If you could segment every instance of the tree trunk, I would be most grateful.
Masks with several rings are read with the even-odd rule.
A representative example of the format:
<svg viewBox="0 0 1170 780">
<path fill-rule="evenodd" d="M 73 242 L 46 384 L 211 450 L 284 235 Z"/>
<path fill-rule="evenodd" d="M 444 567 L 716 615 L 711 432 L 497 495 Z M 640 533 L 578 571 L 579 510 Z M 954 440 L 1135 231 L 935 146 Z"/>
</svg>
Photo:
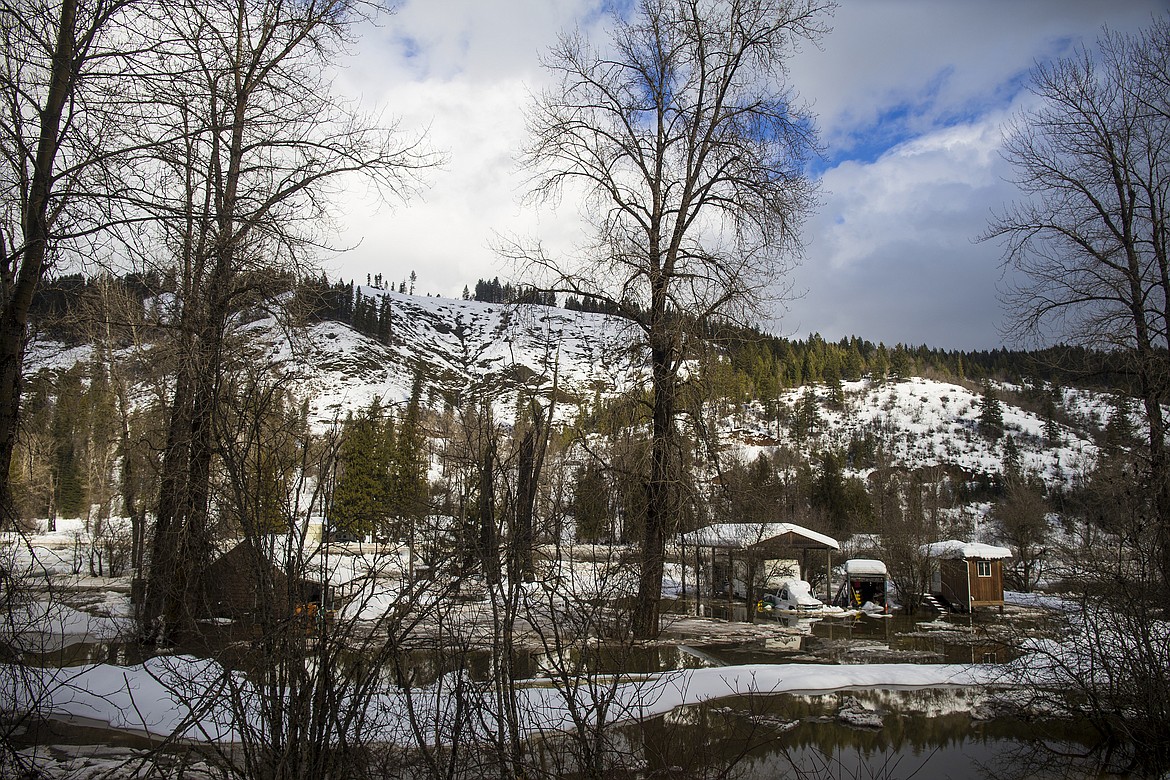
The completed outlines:
<svg viewBox="0 0 1170 780">
<path fill-rule="evenodd" d="M 5 294 L 0 319 L 0 528 L 10 528 L 16 517 L 10 481 L 12 458 L 18 430 L 23 367 L 29 310 L 35 290 L 43 275 L 50 236 L 49 210 L 55 163 L 60 144 L 61 124 L 65 106 L 76 85 L 72 72 L 76 43 L 76 22 L 77 0 L 62 0 L 47 97 L 40 113 L 40 128 L 35 160 L 22 222 L 24 246 L 19 255 L 19 269 L 14 273 L 11 265 L 4 266 L 2 282 Z"/>
<path fill-rule="evenodd" d="M 645 525 L 642 538 L 639 588 L 633 616 L 633 630 L 635 638 L 648 639 L 657 636 L 659 629 L 659 610 L 668 524 L 674 515 L 676 487 L 673 482 L 676 471 L 671 460 L 677 449 L 676 432 L 674 426 L 676 403 L 676 377 L 669 364 L 671 357 L 667 339 L 664 335 L 652 340 L 653 390 L 652 435 L 650 475 L 646 487 Z"/>
<path fill-rule="evenodd" d="M 225 323 L 228 278 L 227 261 L 221 257 L 217 268 L 207 284 L 207 310 L 196 304 L 189 316 L 188 344 L 178 376 L 168 426 L 167 445 L 160 475 L 160 487 L 145 614 L 146 637 L 159 641 L 179 640 L 193 632 L 204 607 L 203 569 L 209 564 L 212 549 L 208 529 L 211 465 L 214 446 L 214 417 L 217 412 Z"/>
<path fill-rule="evenodd" d="M 522 440 L 519 453 L 516 522 L 513 543 L 513 555 L 516 561 L 514 575 L 530 583 L 534 578 L 534 568 L 533 545 L 534 541 L 533 524 L 537 477 L 535 460 L 534 432 L 530 429 L 525 434 Z"/>
<path fill-rule="evenodd" d="M 480 474 L 479 539 L 479 549 L 484 577 L 488 584 L 498 584 L 500 580 L 500 571 L 496 540 L 494 508 L 494 466 L 491 445 L 487 444 L 485 448 Z"/>
<path fill-rule="evenodd" d="M 198 451 L 209 451 L 209 443 L 197 441 L 207 430 L 201 431 L 193 398 L 196 394 L 191 385 L 197 381 L 190 370 L 181 369 L 172 403 L 165 453 L 160 474 L 160 489 L 151 555 L 144 629 L 147 639 L 167 643 L 195 627 L 196 601 L 201 590 L 197 572 L 206 561 L 209 541 L 205 538 L 207 503 L 200 506 L 196 498 L 199 493 L 206 495 L 206 489 L 200 491 L 193 483 L 202 469 L 196 464 L 204 457 Z"/>
</svg>

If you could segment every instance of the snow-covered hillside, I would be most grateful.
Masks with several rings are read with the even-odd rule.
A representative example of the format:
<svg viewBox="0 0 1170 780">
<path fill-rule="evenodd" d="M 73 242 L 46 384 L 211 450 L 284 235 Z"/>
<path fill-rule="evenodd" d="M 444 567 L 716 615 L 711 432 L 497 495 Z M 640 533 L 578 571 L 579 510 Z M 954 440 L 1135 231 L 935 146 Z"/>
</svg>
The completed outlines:
<svg viewBox="0 0 1170 780">
<path fill-rule="evenodd" d="M 417 372 L 428 387 L 438 389 L 461 403 L 491 402 L 510 405 L 518 390 L 550 396 L 555 384 L 559 398 L 590 398 L 596 393 L 607 394 L 637 381 L 638 365 L 630 346 L 636 341 L 626 322 L 604 315 L 534 305 L 516 306 L 416 296 L 361 287 L 364 297 L 387 298 L 392 322 L 390 344 L 385 345 L 336 322 L 318 323 L 288 341 L 267 319 L 252 324 L 256 343 L 266 345 L 270 361 L 304 380 L 298 392 L 310 400 L 311 415 L 319 423 L 326 423 L 368 403 L 375 397 L 390 403 L 407 399 Z"/>
<path fill-rule="evenodd" d="M 844 407 L 835 410 L 825 386 L 810 387 L 818 400 L 818 423 L 806 442 L 796 442 L 790 427 L 765 420 L 762 406 L 754 403 L 749 410 L 724 421 L 724 433 L 740 445 L 743 457 L 748 460 L 778 444 L 788 444 L 798 449 L 847 449 L 851 441 L 870 435 L 880 441 L 890 465 L 911 468 L 941 465 L 953 465 L 973 474 L 1001 472 L 1005 440 L 993 440 L 979 434 L 980 394 L 958 384 L 916 377 L 903 381 L 873 382 L 869 380 L 844 383 Z M 1044 420 L 1032 413 L 1003 402 L 1002 410 L 1005 435 L 1010 435 L 1020 451 L 1021 467 L 1050 483 L 1069 483 L 1095 462 L 1098 449 L 1086 431 L 1061 426 L 1059 442 L 1046 441 Z M 1077 403 L 1108 416 L 1109 396 L 1080 390 Z M 800 407 L 805 388 L 787 390 L 780 399 L 791 411 Z"/>
<path fill-rule="evenodd" d="M 535 305 L 512 306 L 401 294 L 364 286 L 362 296 L 388 300 L 392 324 L 389 346 L 336 322 L 316 323 L 289 335 L 270 318 L 258 318 L 243 327 L 255 358 L 288 377 L 298 396 L 309 401 L 312 420 L 321 427 L 377 400 L 390 405 L 408 399 L 416 375 L 420 373 L 427 388 L 461 404 L 493 403 L 499 410 L 513 409 L 518 391 L 552 397 L 555 384 L 560 419 L 569 420 L 578 411 L 577 400 L 589 402 L 645 383 L 645 353 L 638 348 L 640 340 L 630 324 L 610 316 Z M 844 383 L 844 405 L 830 404 L 828 387 L 814 386 L 819 416 L 810 436 L 798 440 L 791 425 L 766 415 L 762 403 L 751 403 L 720 420 L 721 441 L 736 448 L 745 460 L 783 443 L 805 450 L 846 449 L 851 442 L 868 435 L 880 441 L 886 461 L 897 467 L 953 465 L 974 474 L 1001 471 L 1004 445 L 978 433 L 979 394 L 965 385 L 913 377 L 905 381 Z M 1082 390 L 1064 392 L 1070 418 L 1085 423 L 1077 429 L 1061 427 L 1057 443 L 1046 439 L 1042 418 L 1004 402 L 1003 426 L 1019 448 L 1023 467 L 1051 483 L 1067 483 L 1093 465 L 1097 452 L 1090 430 L 1113 414 L 1114 403 L 1109 395 Z M 27 361 L 30 374 L 43 368 L 62 369 L 89 358 L 89 348 L 34 341 Z M 806 388 L 788 389 L 779 399 L 791 419 L 800 405 Z"/>
<path fill-rule="evenodd" d="M 513 404 L 518 391 L 552 397 L 554 387 L 561 402 L 607 395 L 638 383 L 641 363 L 637 334 L 629 323 L 611 316 L 536 305 L 509 305 L 415 296 L 361 286 L 362 296 L 389 303 L 392 331 L 388 346 L 339 322 L 320 322 L 289 333 L 270 317 L 258 317 L 241 327 L 254 360 L 289 378 L 298 397 L 309 400 L 311 419 L 323 426 L 378 399 L 387 405 L 409 398 L 415 375 L 420 373 L 428 389 L 439 390 L 458 403 L 490 402 L 504 409 Z M 35 340 L 29 348 L 25 371 L 31 375 L 43 369 L 63 370 L 92 358 L 89 346 L 67 346 L 48 340 Z M 573 413 L 576 404 L 567 403 L 560 416 Z"/>
</svg>

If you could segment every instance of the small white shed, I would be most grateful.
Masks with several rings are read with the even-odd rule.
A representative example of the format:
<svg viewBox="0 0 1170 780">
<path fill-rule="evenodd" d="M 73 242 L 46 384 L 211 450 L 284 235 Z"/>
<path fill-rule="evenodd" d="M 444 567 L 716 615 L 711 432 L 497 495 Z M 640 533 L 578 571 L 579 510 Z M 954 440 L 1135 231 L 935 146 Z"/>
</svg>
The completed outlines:
<svg viewBox="0 0 1170 780">
<path fill-rule="evenodd" d="M 888 571 L 883 561 L 872 559 L 849 559 L 844 564 L 844 580 L 833 601 L 835 605 L 851 609 L 858 609 L 870 604 L 884 612 L 889 612 L 888 589 L 887 581 Z"/>
</svg>

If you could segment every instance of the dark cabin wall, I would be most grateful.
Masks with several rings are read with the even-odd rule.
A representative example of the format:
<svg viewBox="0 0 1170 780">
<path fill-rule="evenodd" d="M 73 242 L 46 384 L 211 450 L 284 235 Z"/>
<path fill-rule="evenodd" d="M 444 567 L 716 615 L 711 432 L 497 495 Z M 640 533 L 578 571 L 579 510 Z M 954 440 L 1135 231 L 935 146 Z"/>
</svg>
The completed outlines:
<svg viewBox="0 0 1170 780">
<path fill-rule="evenodd" d="M 946 602 L 956 609 L 965 611 L 968 607 L 970 594 L 966 560 L 961 559 L 941 559 L 939 563 L 941 578 L 942 595 Z"/>
</svg>

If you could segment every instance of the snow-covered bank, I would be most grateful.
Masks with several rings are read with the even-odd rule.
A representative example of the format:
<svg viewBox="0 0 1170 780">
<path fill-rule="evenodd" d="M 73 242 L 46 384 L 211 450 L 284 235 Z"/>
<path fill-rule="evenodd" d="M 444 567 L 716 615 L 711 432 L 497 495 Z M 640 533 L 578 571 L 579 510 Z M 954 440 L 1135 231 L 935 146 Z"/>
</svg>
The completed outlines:
<svg viewBox="0 0 1170 780">
<path fill-rule="evenodd" d="M 109 641 L 130 633 L 133 628 L 132 621 L 128 618 L 94 616 L 64 604 L 38 601 L 14 608 L 8 618 L 7 627 L 10 634 L 9 640 L 19 650 L 43 653 L 77 643 Z"/>
<path fill-rule="evenodd" d="M 141 665 L 125 667 L 105 665 L 66 669 L 36 669 L 0 666 L 8 706 L 23 710 L 35 707 L 46 717 L 83 720 L 123 731 L 197 741 L 238 742 L 242 728 L 259 728 L 259 701 L 247 680 L 207 660 L 179 656 L 154 658 Z M 1003 669 L 984 666 L 892 664 L 840 665 L 778 664 L 694 669 L 628 678 L 617 686 L 609 712 L 610 723 L 656 716 L 680 707 L 731 696 L 824 692 L 863 688 L 933 688 L 957 685 L 983 685 L 999 681 Z M 435 685 L 406 691 L 388 688 L 363 705 L 380 714 L 376 722 L 365 722 L 362 738 L 367 741 L 409 744 L 413 737 L 405 728 L 408 705 L 423 722 L 437 723 L 454 714 L 449 679 Z M 529 734 L 574 729 L 572 710 L 594 713 L 592 696 L 608 696 L 607 680 L 597 681 L 592 690 L 587 680 L 571 695 L 540 679 L 517 683 L 516 699 L 522 730 Z M 254 702 L 242 717 L 227 704 L 232 691 L 245 694 L 237 700 Z M 491 714 L 483 710 L 478 727 L 486 733 L 495 726 Z M 472 689 L 489 694 L 490 687 Z"/>
</svg>

